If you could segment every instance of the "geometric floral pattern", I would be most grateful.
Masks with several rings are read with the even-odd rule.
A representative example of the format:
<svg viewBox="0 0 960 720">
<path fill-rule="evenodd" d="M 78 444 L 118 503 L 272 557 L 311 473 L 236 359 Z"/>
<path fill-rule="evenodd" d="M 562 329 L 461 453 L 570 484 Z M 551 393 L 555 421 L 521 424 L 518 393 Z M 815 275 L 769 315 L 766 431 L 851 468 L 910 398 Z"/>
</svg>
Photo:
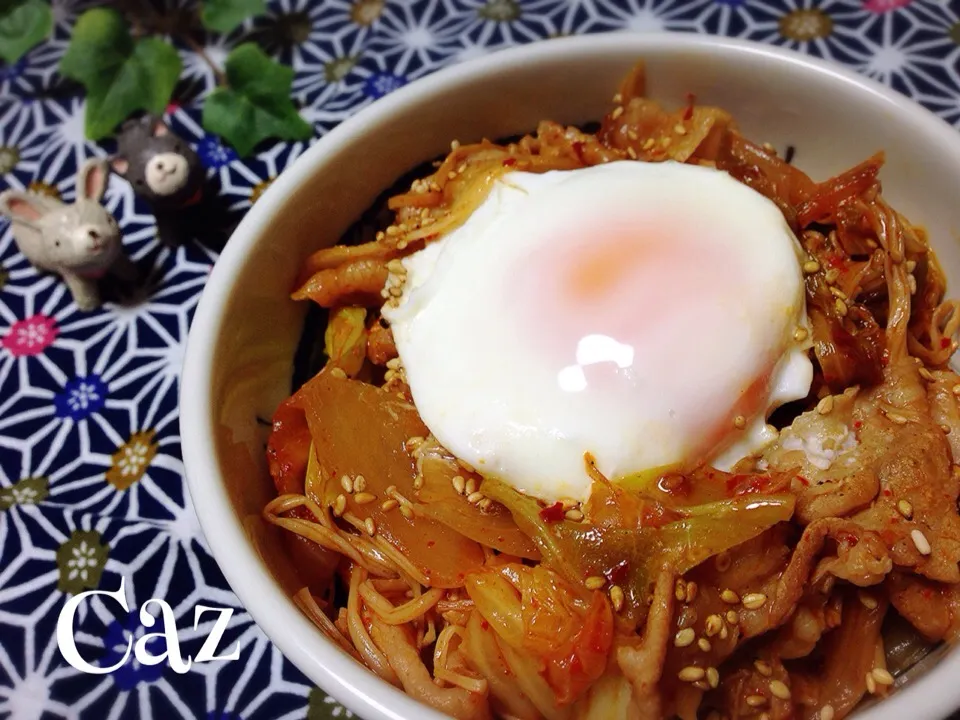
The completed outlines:
<svg viewBox="0 0 960 720">
<path fill-rule="evenodd" d="M 201 129 L 199 99 L 216 83 L 208 63 L 187 47 L 178 48 L 184 71 L 166 120 L 195 147 L 216 192 L 216 221 L 180 248 L 159 246 L 153 217 L 124 180 L 112 176 L 103 201 L 121 225 L 125 246 L 144 278 L 136 290 L 113 290 L 99 311 L 79 312 L 62 282 L 34 270 L 18 252 L 6 221 L 0 219 L 0 717 L 253 719 L 346 717 L 350 714 L 309 682 L 273 647 L 238 603 L 209 554 L 184 485 L 177 411 L 179 375 L 188 328 L 200 293 L 225 237 L 273 179 L 305 150 L 307 143 L 266 143 L 245 160 Z M 234 46 L 251 39 L 294 69 L 292 96 L 318 136 L 390 91 L 444 66 L 511 46 L 576 33 L 681 31 L 742 37 L 789 47 L 846 65 L 901 91 L 960 129 L 960 4 L 952 0 L 270 0 L 269 12 L 227 35 L 206 38 L 206 55 L 219 65 Z M 72 200 L 76 170 L 86 157 L 109 155 L 112 142 L 94 143 L 83 139 L 83 99 L 56 71 L 77 16 L 94 0 L 53 0 L 55 27 L 51 38 L 13 65 L 0 65 L 0 188 L 28 188 Z M 55 642 L 56 618 L 68 595 L 92 588 L 115 590 L 124 577 L 131 614 L 98 597 L 80 607 L 76 622 L 77 647 L 87 661 L 111 666 L 123 656 L 129 637 L 143 635 L 137 610 L 145 598 L 160 597 L 172 605 L 184 654 L 195 655 L 213 620 L 193 630 L 193 608 L 199 603 L 236 609 L 221 648 L 239 645 L 242 662 L 201 664 L 180 676 L 164 665 L 142 666 L 132 660 L 110 675 L 83 675 L 63 661 Z M 184 4 L 188 0 L 153 0 L 157 6 Z"/>
</svg>

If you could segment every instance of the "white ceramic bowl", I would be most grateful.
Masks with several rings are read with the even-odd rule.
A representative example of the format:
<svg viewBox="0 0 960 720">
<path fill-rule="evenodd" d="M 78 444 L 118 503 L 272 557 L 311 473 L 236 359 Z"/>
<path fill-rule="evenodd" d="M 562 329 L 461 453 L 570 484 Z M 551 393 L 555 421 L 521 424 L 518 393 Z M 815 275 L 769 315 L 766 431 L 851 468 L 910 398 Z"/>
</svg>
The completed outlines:
<svg viewBox="0 0 960 720">
<path fill-rule="evenodd" d="M 960 133 L 892 91 L 833 65 L 767 46 L 701 36 L 617 34 L 553 40 L 501 52 L 436 73 L 373 104 L 323 137 L 276 180 L 246 215 L 214 268 L 192 324 L 182 381 L 181 418 L 183 453 L 191 494 L 209 545 L 230 585 L 264 631 L 309 678 L 366 720 L 441 717 L 350 660 L 301 615 L 289 598 L 299 586 L 278 542 L 277 532 L 260 521 L 261 509 L 274 493 L 264 458 L 265 429 L 256 418 L 268 418 L 289 393 L 293 353 L 302 328 L 304 308 L 287 298 L 301 261 L 312 251 L 335 242 L 377 195 L 406 171 L 445 150 L 452 139 L 467 141 L 531 131 L 542 118 L 575 123 L 601 118 L 622 76 L 640 57 L 647 61 L 650 95 L 677 105 L 687 92 L 732 112 L 748 138 L 796 148 L 795 162 L 815 178 L 823 178 L 854 165 L 881 148 L 888 154 L 882 176 L 886 197 L 911 220 L 925 224 L 955 290 L 960 293 Z M 886 701 L 860 713 L 870 720 L 940 720 L 960 705 L 960 652 L 952 652 Z"/>
</svg>

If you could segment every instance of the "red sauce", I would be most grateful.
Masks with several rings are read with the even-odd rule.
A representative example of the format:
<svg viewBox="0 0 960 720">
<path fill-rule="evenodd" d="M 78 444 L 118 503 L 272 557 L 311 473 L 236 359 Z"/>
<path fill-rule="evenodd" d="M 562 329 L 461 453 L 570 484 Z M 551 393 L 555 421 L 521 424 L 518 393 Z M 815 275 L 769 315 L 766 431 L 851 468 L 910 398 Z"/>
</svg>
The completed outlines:
<svg viewBox="0 0 960 720">
<path fill-rule="evenodd" d="M 544 508 L 539 511 L 540 518 L 546 522 L 558 522 L 564 519 L 565 513 L 562 503 L 557 502 L 552 505 Z"/>
</svg>

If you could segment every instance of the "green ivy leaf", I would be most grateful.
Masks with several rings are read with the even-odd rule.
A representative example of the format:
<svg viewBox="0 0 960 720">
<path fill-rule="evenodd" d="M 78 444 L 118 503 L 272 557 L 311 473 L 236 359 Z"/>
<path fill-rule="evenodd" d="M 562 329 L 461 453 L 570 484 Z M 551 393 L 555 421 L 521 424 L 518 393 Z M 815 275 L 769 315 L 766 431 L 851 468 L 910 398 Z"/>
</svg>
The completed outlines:
<svg viewBox="0 0 960 720">
<path fill-rule="evenodd" d="M 15 62 L 49 35 L 53 25 L 53 15 L 49 3 L 42 0 L 5 0 L 0 3 L 0 58 L 11 64 Z"/>
<path fill-rule="evenodd" d="M 248 18 L 260 15 L 266 12 L 266 5 L 265 0 L 205 0 L 202 7 L 201 18 L 203 24 L 207 29 L 222 33 L 229 33 Z"/>
<path fill-rule="evenodd" d="M 118 124 L 137 110 L 145 110 L 162 115 L 173 92 L 182 68 L 180 57 L 172 46 L 157 38 L 132 39 L 122 15 L 111 9 L 97 8 L 86 11 L 76 22 L 70 44 L 60 64 L 61 73 L 83 84 L 87 91 L 85 125 L 87 138 L 96 140 L 110 134 Z"/>
<path fill-rule="evenodd" d="M 286 140 L 303 140 L 312 136 L 313 128 L 299 114 L 289 96 L 294 70 L 271 60 L 255 43 L 245 43 L 234 49 L 226 59 L 225 67 L 228 87 L 215 89 L 206 100 L 203 111 L 202 122 L 205 129 L 224 138 L 242 156 L 248 155 L 258 143 L 268 138 L 278 138 Z"/>
</svg>

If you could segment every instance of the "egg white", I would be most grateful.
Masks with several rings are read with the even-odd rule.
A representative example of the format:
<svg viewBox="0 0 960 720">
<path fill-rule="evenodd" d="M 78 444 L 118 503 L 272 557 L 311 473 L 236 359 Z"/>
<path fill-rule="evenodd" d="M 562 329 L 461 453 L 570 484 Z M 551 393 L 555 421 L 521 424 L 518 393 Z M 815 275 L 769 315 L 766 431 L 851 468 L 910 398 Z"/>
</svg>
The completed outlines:
<svg viewBox="0 0 960 720">
<path fill-rule="evenodd" d="M 676 163 L 617 162 L 585 169 L 534 174 L 514 172 L 503 177 L 463 226 L 402 261 L 407 272 L 403 293 L 395 306 L 384 306 L 415 403 L 427 427 L 447 449 L 478 470 L 548 502 L 561 499 L 586 500 L 591 489 L 583 454 L 592 454 L 600 471 L 614 481 L 656 467 L 702 459 L 705 420 L 734 407 L 751 381 L 769 372 L 764 399 L 756 413 L 730 426 L 708 460 L 723 470 L 776 438 L 765 417 L 779 404 L 807 396 L 813 376 L 808 343 L 793 340 L 797 327 L 807 327 L 800 247 L 775 204 L 721 171 Z M 623 307 L 603 298 L 594 310 L 577 305 L 565 309 L 564 279 L 543 270 L 543 258 L 566 252 L 575 266 L 578 252 L 590 253 L 590 238 L 570 238 L 569 228 L 581 226 L 585 217 L 600 218 L 597 232 L 603 233 L 605 218 L 642 218 L 648 212 L 666 225 L 661 242 L 669 242 L 674 223 L 701 245 L 705 256 L 729 258 L 739 282 L 725 285 L 721 276 L 701 298 L 698 290 L 660 307 L 658 301 Z M 552 347 L 550 333 L 564 331 L 566 318 L 575 318 L 584 331 L 576 343 Z M 628 274 L 643 270 L 625 267 L 620 292 L 627 301 L 641 291 Z M 680 263 L 708 275 L 712 268 L 696 266 L 700 252 Z M 645 334 L 631 329 L 634 318 Z"/>
</svg>

